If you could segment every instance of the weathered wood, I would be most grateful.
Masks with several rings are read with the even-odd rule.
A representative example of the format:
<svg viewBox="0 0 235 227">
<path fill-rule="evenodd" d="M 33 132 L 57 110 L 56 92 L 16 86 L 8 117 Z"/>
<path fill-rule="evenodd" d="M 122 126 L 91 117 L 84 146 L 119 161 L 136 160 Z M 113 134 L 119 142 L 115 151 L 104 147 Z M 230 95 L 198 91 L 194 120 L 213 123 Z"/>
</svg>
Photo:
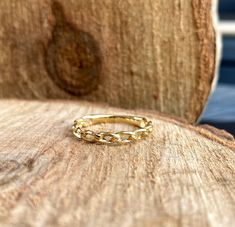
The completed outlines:
<svg viewBox="0 0 235 227">
<path fill-rule="evenodd" d="M 194 123 L 200 115 L 210 92 L 215 69 L 215 37 L 211 14 L 212 0 L 131 0 L 125 1 L 101 0 L 97 1 L 91 0 L 19 0 L 15 1 L 1 0 L 0 5 L 0 97 L 7 98 L 17 97 L 30 99 L 35 98 L 79 98 L 97 102 L 105 102 L 115 106 L 127 108 L 141 108 L 159 110 L 165 113 L 174 114 Z"/>
<path fill-rule="evenodd" d="M 230 227 L 235 225 L 235 204 L 234 200 L 235 176 L 235 143 L 232 137 L 227 134 L 211 128 L 207 129 L 191 126 L 155 113 L 133 112 L 94 105 L 84 102 L 44 102 L 16 101 L 0 101 L 0 226 L 123 226 L 217 226 Z M 70 128 L 74 119 L 89 113 L 132 113 L 148 116 L 154 123 L 154 133 L 146 140 L 138 143 L 125 146 L 107 146 L 91 144 L 78 141 L 72 136 Z M 107 125 L 103 125 L 99 128 L 105 129 Z M 123 125 L 113 126 L 119 129 Z"/>
</svg>

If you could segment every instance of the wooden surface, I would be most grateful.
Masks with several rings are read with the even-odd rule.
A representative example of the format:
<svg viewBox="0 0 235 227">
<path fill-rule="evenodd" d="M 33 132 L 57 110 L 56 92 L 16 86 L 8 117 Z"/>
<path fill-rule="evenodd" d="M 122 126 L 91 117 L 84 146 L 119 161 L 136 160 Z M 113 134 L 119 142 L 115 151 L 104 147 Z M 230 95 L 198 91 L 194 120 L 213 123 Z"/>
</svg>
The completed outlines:
<svg viewBox="0 0 235 227">
<path fill-rule="evenodd" d="M 0 0 L 0 98 L 7 98 L 41 99 L 48 98 L 76 98 L 99 102 L 109 103 L 115 107 L 152 109 L 175 115 L 194 123 L 200 115 L 210 92 L 215 69 L 215 55 L 216 45 L 211 13 L 213 0 L 132 0 L 124 1 L 102 0 L 97 1 L 91 0 L 11 0 Z"/>
<path fill-rule="evenodd" d="M 234 200 L 235 176 L 235 142 L 230 135 L 212 128 L 205 129 L 184 124 L 172 119 L 154 113 L 132 112 L 95 105 L 86 102 L 58 101 L 50 102 L 5 100 L 0 102 L 0 226 L 129 226 L 192 226 L 217 226 L 230 227 L 235 225 L 235 204 Z M 154 132 L 148 139 L 138 143 L 125 146 L 107 146 L 91 144 L 77 141 L 72 135 L 70 128 L 75 118 L 92 113 L 133 113 L 146 116 L 153 121 Z M 124 125 L 102 126 L 98 129 L 109 127 L 120 129 Z"/>
</svg>

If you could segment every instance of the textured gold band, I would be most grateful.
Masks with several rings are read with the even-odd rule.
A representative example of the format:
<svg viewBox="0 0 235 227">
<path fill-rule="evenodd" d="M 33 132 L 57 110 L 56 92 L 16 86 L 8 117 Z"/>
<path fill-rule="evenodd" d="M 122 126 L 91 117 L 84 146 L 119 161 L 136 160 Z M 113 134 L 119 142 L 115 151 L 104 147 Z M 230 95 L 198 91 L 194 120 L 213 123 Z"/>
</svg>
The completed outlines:
<svg viewBox="0 0 235 227">
<path fill-rule="evenodd" d="M 143 117 L 132 116 L 112 115 L 88 115 L 74 121 L 73 129 L 73 133 L 77 138 L 82 139 L 89 142 L 94 142 L 104 144 L 116 145 L 120 144 L 124 144 L 136 141 L 144 138 L 148 136 L 152 131 L 153 127 L 152 122 Z M 129 132 L 130 131 L 108 132 L 98 132 L 96 133 L 90 130 L 88 130 L 85 128 L 96 124 L 100 124 L 103 123 L 125 123 L 133 125 L 139 127 L 135 131 Z"/>
</svg>

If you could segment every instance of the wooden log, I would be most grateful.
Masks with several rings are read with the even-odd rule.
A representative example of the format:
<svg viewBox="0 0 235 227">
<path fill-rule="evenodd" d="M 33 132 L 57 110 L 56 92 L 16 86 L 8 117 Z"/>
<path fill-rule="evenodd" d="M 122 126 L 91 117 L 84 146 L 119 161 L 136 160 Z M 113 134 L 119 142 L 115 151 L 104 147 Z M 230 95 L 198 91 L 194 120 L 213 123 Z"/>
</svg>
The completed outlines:
<svg viewBox="0 0 235 227">
<path fill-rule="evenodd" d="M 97 1 L 91 0 L 19 0 L 15 1 L 1 0 L 0 5 L 0 53 L 0 98 L 25 98 L 29 99 L 62 98 L 78 98 L 98 102 L 105 102 L 117 107 L 152 109 L 182 117 L 190 122 L 196 122 L 204 107 L 211 89 L 215 68 L 216 45 L 212 19 L 212 0 L 133 0 L 123 1 L 101 0 Z"/>
<path fill-rule="evenodd" d="M 234 200 L 235 178 L 235 142 L 231 135 L 213 128 L 206 129 L 189 125 L 152 112 L 128 111 L 90 104 L 85 102 L 61 101 L 47 102 L 33 101 L 12 101 L 0 101 L 0 226 L 131 226 L 225 226 L 231 227 L 235 225 L 235 204 Z M 153 121 L 154 129 L 153 134 L 148 138 L 138 143 L 121 146 L 108 146 L 91 144 L 79 141 L 71 134 L 71 126 L 74 119 L 90 113 L 115 113 L 144 115 Z M 117 130 L 124 125 L 112 125 Z M 109 126 L 101 125 L 100 130 Z"/>
</svg>

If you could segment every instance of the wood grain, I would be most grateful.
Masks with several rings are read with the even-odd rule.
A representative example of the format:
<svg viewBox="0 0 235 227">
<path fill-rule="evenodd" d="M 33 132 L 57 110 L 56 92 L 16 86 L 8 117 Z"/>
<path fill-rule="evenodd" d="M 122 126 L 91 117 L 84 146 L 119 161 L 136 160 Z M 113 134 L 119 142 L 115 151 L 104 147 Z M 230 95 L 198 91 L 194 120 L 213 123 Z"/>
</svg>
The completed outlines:
<svg viewBox="0 0 235 227">
<path fill-rule="evenodd" d="M 210 93 L 215 70 L 216 46 L 211 10 L 216 1 L 208 0 L 132 0 L 124 1 L 102 0 L 33 0 L 1 0 L 0 5 L 0 98 L 42 99 L 49 98 L 83 99 L 98 102 L 108 103 L 114 106 L 132 109 L 139 108 L 158 110 L 164 113 L 173 114 L 194 123 L 201 114 Z"/>
<path fill-rule="evenodd" d="M 232 137 L 215 130 L 192 126 L 183 123 L 152 112 L 128 111 L 95 105 L 86 102 L 60 101 L 6 101 L 0 101 L 0 226 L 7 226 L 138 226 L 201 226 L 217 226 L 230 227 L 235 225 L 235 203 L 234 199 L 235 177 L 235 142 Z M 125 146 L 108 146 L 98 145 L 77 141 L 72 135 L 70 129 L 74 119 L 89 113 L 115 113 L 144 115 L 153 121 L 154 131 L 149 138 L 141 142 Z M 114 129 L 120 129 L 121 125 L 113 125 Z M 100 130 L 109 126 L 101 125 Z"/>
</svg>

